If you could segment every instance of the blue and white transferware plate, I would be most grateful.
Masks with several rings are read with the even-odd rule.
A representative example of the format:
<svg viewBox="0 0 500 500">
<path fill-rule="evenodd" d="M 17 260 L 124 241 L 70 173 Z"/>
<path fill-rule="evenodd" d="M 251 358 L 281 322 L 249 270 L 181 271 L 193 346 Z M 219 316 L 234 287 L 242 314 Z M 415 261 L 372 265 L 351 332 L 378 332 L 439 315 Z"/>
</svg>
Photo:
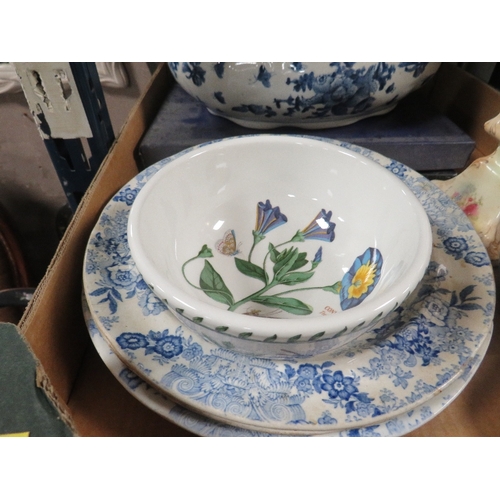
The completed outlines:
<svg viewBox="0 0 500 500">
<path fill-rule="evenodd" d="M 107 367 L 125 389 L 144 405 L 164 418 L 197 435 L 208 437 L 272 437 L 280 435 L 269 433 L 252 431 L 220 423 L 192 412 L 172 402 L 162 393 L 152 387 L 134 372 L 124 365 L 109 346 L 100 333 L 90 313 L 86 300 L 83 298 L 83 310 L 89 332 L 96 350 Z M 321 434 L 314 434 L 315 436 L 334 437 L 378 437 L 401 436 L 425 424 L 446 408 L 462 392 L 477 370 L 483 359 L 488 347 L 491 337 L 491 330 L 476 354 L 469 362 L 463 373 L 441 393 L 422 405 L 407 413 L 372 426 L 351 429 L 344 431 Z"/>
<path fill-rule="evenodd" d="M 400 177 L 416 195 L 424 207 L 432 224 L 434 244 L 430 265 L 423 280 L 404 305 L 389 315 L 382 326 L 365 335 L 361 344 L 330 355 L 326 354 L 306 360 L 281 362 L 245 356 L 220 348 L 181 326 L 145 283 L 131 258 L 126 235 L 128 213 L 137 194 L 149 179 L 171 159 L 165 159 L 142 172 L 116 194 L 104 209 L 89 239 L 85 257 L 83 278 L 85 294 L 92 316 L 106 339 L 123 363 L 154 387 L 185 408 L 223 423 L 257 431 L 306 434 L 334 432 L 374 425 L 408 412 L 428 401 L 458 378 L 491 329 L 495 300 L 494 278 L 490 262 L 483 245 L 466 216 L 443 192 L 422 176 L 405 166 L 371 151 L 348 144 L 338 143 L 378 162 Z"/>
</svg>

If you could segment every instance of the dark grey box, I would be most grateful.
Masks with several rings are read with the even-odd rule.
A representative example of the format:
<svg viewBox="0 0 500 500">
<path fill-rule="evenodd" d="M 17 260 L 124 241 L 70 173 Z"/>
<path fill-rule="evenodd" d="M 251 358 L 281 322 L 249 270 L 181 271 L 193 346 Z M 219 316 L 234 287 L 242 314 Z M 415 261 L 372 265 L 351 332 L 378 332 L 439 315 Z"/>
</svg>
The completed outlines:
<svg viewBox="0 0 500 500">
<path fill-rule="evenodd" d="M 284 127 L 262 131 L 239 126 L 226 119 L 211 115 L 201 102 L 188 95 L 181 87 L 175 84 L 171 88 L 159 110 L 157 116 L 141 142 L 138 151 L 140 165 L 144 168 L 162 159 L 195 145 L 221 138 L 259 133 L 282 134 L 294 134 L 324 137 L 349 142 L 375 151 L 389 158 L 394 159 L 418 171 L 443 171 L 456 170 L 465 167 L 475 145 L 474 141 L 447 117 L 434 109 L 428 102 L 425 92 L 415 92 L 401 101 L 395 109 L 386 115 L 368 118 L 351 125 L 323 130 L 307 130 L 294 127 Z"/>
</svg>

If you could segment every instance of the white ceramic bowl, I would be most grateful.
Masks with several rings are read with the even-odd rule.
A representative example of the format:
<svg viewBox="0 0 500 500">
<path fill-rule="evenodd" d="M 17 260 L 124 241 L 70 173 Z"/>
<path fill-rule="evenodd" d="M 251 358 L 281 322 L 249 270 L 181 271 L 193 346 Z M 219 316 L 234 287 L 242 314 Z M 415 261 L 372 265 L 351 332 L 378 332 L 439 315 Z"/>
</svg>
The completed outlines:
<svg viewBox="0 0 500 500">
<path fill-rule="evenodd" d="M 419 88 L 438 70 L 440 63 L 400 62 L 357 62 L 353 63 L 331 62 L 170 62 L 169 67 L 174 77 L 182 88 L 205 105 L 211 113 L 227 118 L 240 125 L 251 128 L 266 129 L 284 126 L 292 126 L 309 129 L 319 129 L 347 125 L 367 117 L 386 113 L 392 110 L 401 99 L 411 92 Z"/>
<path fill-rule="evenodd" d="M 421 280 L 430 259 L 432 240 L 430 224 L 423 208 L 411 191 L 393 174 L 375 162 L 334 143 L 316 138 L 290 135 L 250 135 L 203 144 L 178 154 L 145 184 L 133 204 L 128 222 L 128 236 L 132 257 L 145 280 L 179 320 L 219 345 L 254 355 L 269 357 L 308 356 L 335 348 L 353 340 L 403 302 Z"/>
</svg>

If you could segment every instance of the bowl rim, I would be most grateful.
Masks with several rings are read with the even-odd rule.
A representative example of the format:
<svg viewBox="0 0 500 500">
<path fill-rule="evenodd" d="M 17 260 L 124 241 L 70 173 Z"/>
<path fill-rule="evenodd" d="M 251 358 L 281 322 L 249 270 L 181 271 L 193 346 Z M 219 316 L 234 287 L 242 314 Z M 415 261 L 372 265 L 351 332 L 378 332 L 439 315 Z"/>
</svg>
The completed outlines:
<svg viewBox="0 0 500 500">
<path fill-rule="evenodd" d="M 431 225 L 426 211 L 414 193 L 393 173 L 373 159 L 344 146 L 350 143 L 325 138 L 299 134 L 255 134 L 236 136 L 205 142 L 179 152 L 157 163 L 162 163 L 168 160 L 143 186 L 132 204 L 127 224 L 127 235 L 131 256 L 138 270 L 156 295 L 166 304 L 168 309 L 174 314 L 176 309 L 182 309 L 188 320 L 194 317 L 202 317 L 203 321 L 200 326 L 222 333 L 217 327 L 226 326 L 233 332 L 253 334 L 248 340 L 261 341 L 276 335 L 276 342 L 286 342 L 299 335 L 302 342 L 323 332 L 335 332 L 348 325 L 346 333 L 372 321 L 380 312 L 384 312 L 381 319 L 405 300 L 420 282 L 430 261 L 433 241 Z M 246 315 L 235 311 L 228 311 L 199 299 L 179 288 L 158 272 L 150 262 L 139 239 L 135 237 L 141 205 L 154 185 L 151 180 L 165 175 L 178 164 L 177 160 L 187 155 L 196 156 L 200 149 L 219 148 L 222 144 L 230 142 L 270 142 L 277 141 L 285 143 L 298 140 L 313 143 L 326 143 L 337 149 L 348 151 L 376 168 L 393 183 L 398 183 L 413 205 L 421 224 L 421 232 L 413 263 L 402 279 L 366 303 L 362 303 L 355 307 L 332 315 L 307 317 L 301 316 L 294 318 L 270 318 Z M 373 152 L 367 148 L 359 147 L 361 151 Z M 325 335 L 322 339 L 331 338 L 331 335 Z M 230 337 L 236 334 L 227 333 Z"/>
</svg>

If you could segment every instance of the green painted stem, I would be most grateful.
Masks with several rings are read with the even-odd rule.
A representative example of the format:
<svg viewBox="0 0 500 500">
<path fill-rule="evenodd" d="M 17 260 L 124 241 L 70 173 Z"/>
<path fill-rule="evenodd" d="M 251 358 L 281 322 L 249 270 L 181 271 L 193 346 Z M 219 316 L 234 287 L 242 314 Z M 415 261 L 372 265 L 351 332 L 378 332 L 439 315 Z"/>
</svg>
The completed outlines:
<svg viewBox="0 0 500 500">
<path fill-rule="evenodd" d="M 256 242 L 254 237 L 254 241 L 249 253 L 248 258 L 248 262 L 251 262 L 251 257 L 254 249 L 256 245 Z"/>
<path fill-rule="evenodd" d="M 251 301 L 255 298 L 260 296 L 266 292 L 270 289 L 278 284 L 278 283 L 273 280 L 273 281 L 264 287 L 260 290 L 235 303 L 227 309 L 230 311 L 234 311 L 239 307 L 244 304 Z"/>
<path fill-rule="evenodd" d="M 199 257 L 197 256 L 195 257 L 194 257 L 185 262 L 182 267 L 182 273 L 186 281 L 194 288 L 200 290 L 202 290 L 202 288 L 198 286 L 197 286 L 190 282 L 185 273 L 185 268 L 187 264 L 197 259 Z"/>
<path fill-rule="evenodd" d="M 292 293 L 301 291 L 316 290 L 321 290 L 325 287 L 305 287 L 303 288 L 295 288 L 291 290 L 286 291 L 275 294 L 273 295 L 276 296 L 280 296 Z"/>
</svg>

